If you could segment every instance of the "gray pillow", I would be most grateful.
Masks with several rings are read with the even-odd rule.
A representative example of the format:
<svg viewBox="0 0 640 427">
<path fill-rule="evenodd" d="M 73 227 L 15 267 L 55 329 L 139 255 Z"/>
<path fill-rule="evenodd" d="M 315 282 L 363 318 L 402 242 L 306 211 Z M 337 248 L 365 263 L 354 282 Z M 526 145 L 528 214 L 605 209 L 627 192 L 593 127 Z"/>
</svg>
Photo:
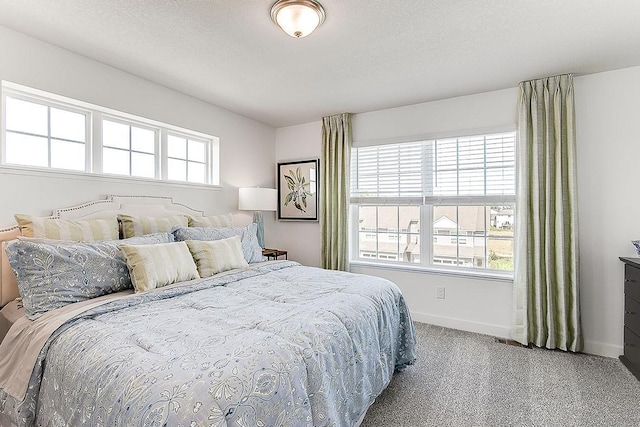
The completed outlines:
<svg viewBox="0 0 640 427">
<path fill-rule="evenodd" d="M 262 249 L 258 243 L 257 234 L 257 224 L 253 223 L 243 227 L 227 227 L 223 228 L 203 227 L 177 227 L 172 231 L 176 241 L 197 240 L 209 241 L 225 239 L 236 236 L 240 236 L 242 250 L 245 260 L 249 263 L 263 262 L 265 259 L 262 254 Z"/>
<path fill-rule="evenodd" d="M 63 307 L 69 304 L 132 288 L 128 268 L 119 248 L 121 243 L 138 244 L 168 243 L 173 239 L 169 233 L 157 233 L 152 235 L 136 237 L 129 239 L 98 242 L 42 242 L 18 240 L 7 245 L 6 251 L 9 262 L 16 276 L 19 291 L 22 298 L 26 317 L 32 320 L 51 310 Z"/>
</svg>

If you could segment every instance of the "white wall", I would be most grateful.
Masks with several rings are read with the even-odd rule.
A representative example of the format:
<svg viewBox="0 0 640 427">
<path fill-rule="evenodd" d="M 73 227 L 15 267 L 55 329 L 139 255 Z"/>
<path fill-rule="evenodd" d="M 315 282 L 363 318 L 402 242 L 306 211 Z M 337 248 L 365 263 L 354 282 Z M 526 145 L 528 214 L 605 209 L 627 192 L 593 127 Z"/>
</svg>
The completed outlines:
<svg viewBox="0 0 640 427">
<path fill-rule="evenodd" d="M 586 352 L 614 357 L 622 353 L 623 319 L 623 301 L 622 264 L 617 257 L 635 255 L 629 240 L 640 238 L 640 199 L 633 192 L 640 151 L 639 131 L 640 115 L 640 67 L 620 70 L 575 78 L 580 225 L 581 297 L 582 319 Z M 355 266 L 351 267 L 354 272 L 377 275 L 391 279 L 403 290 L 415 320 L 499 336 L 509 336 L 512 305 L 512 286 L 509 282 Z M 439 137 L 454 134 L 515 128 L 517 89 L 504 90 L 354 115 L 352 123 L 354 144 L 412 139 L 416 137 Z M 318 153 L 320 148 L 320 122 L 276 130 L 276 161 L 290 150 L 303 150 L 301 154 Z M 312 265 L 320 264 L 320 233 L 318 224 L 308 230 L 294 230 L 295 225 L 277 223 L 278 235 L 297 235 L 282 241 L 290 253 Z M 435 286 L 445 286 L 447 299 L 436 300 Z M 303 238 L 298 237 L 302 231 L 309 231 Z"/>
<path fill-rule="evenodd" d="M 162 185 L 112 179 L 81 179 L 67 175 L 52 177 L 24 174 L 0 169 L 0 185 L 3 195 L 0 211 L 0 225 L 11 224 L 13 212 L 49 214 L 52 208 L 70 206 L 112 194 L 163 195 L 208 213 L 237 212 L 237 186 L 275 186 L 275 162 L 320 157 L 321 121 L 274 130 L 270 127 L 83 57 L 0 27 L 0 78 L 35 88 L 217 136 L 221 139 L 221 191 L 198 187 Z M 629 240 L 640 238 L 640 199 L 633 192 L 640 156 L 639 126 L 640 120 L 640 67 L 575 78 L 578 147 L 581 271 L 581 302 L 586 351 L 614 357 L 622 351 L 623 321 L 622 265 L 616 257 L 635 255 Z M 388 277 L 401 287 L 417 320 L 496 335 L 507 336 L 511 319 L 511 285 L 505 282 L 358 267 L 354 271 Z M 361 114 L 353 115 L 353 136 L 357 143 L 380 142 L 513 127 L 515 123 L 516 89 L 499 91 Z M 320 266 L 320 223 L 275 221 L 275 214 L 266 213 L 265 218 L 266 245 L 288 250 L 290 258 L 312 266 Z M 435 299 L 435 285 L 446 287 L 446 300 Z M 238 215 L 239 220 L 249 221 L 247 215 Z"/>
<path fill-rule="evenodd" d="M 581 299 L 582 319 L 586 343 L 598 354 L 614 355 L 622 353 L 624 292 L 623 281 L 623 264 L 618 260 L 618 256 L 637 256 L 630 241 L 640 238 L 640 198 L 636 186 L 639 179 L 640 149 L 640 66 L 576 78 L 575 85 L 578 148 L 577 152 L 579 197 Z"/>
<path fill-rule="evenodd" d="M 271 238 L 264 237 L 266 246 L 281 249 L 288 251 L 288 259 L 297 261 L 305 265 L 320 267 L 321 261 L 320 234 L 320 222 L 302 221 L 276 221 Z M 301 125 L 282 128 L 276 130 L 276 139 L 275 156 L 276 162 L 284 162 L 288 161 L 320 158 L 321 152 L 321 142 L 322 122 L 318 121 Z"/>
<path fill-rule="evenodd" d="M 222 191 L 204 187 L 163 185 L 157 183 L 135 182 L 118 179 L 84 179 L 68 175 L 59 175 L 52 178 L 36 174 L 31 176 L 0 168 L 0 185 L 3 195 L 0 211 L 0 226 L 13 224 L 12 213 L 50 214 L 53 208 L 70 206 L 103 197 L 107 194 L 171 196 L 177 202 L 211 213 L 235 212 L 239 221 L 248 222 L 251 217 L 237 212 L 237 186 L 274 186 L 275 167 L 272 161 L 274 150 L 275 130 L 268 126 L 105 65 L 29 37 L 0 26 L 0 79 L 5 80 L 151 119 L 220 137 L 221 173 Z M 264 219 L 268 237 L 274 219 L 268 215 Z"/>
<path fill-rule="evenodd" d="M 511 285 L 507 282 L 409 272 L 351 265 L 352 272 L 376 275 L 392 280 L 402 289 L 415 320 L 462 329 L 508 337 L 511 308 Z M 500 91 L 353 115 L 352 124 L 354 145 L 401 140 L 414 140 L 421 137 L 436 137 L 497 130 L 515 130 L 515 103 L 517 92 L 514 88 Z M 308 265 L 320 266 L 320 224 L 303 224 L 278 222 L 276 243 L 289 251 L 289 257 Z M 321 121 L 276 130 L 276 160 L 281 161 L 290 155 L 319 157 L 321 146 Z M 444 286 L 446 290 L 446 299 L 436 299 L 436 286 Z"/>
</svg>

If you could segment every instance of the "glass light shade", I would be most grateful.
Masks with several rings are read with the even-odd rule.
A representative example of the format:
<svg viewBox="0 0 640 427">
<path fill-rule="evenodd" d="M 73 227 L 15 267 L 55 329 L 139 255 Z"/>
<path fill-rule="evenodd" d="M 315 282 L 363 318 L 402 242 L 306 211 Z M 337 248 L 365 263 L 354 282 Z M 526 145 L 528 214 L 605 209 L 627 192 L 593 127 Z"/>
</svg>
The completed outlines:
<svg viewBox="0 0 640 427">
<path fill-rule="evenodd" d="M 274 22 L 286 33 L 293 37 L 300 38 L 304 37 L 312 33 L 318 26 L 324 22 L 325 14 L 323 7 L 314 0 L 278 0 L 272 7 L 271 12 L 271 16 Z"/>
<path fill-rule="evenodd" d="M 239 188 L 239 201 L 238 208 L 239 210 L 262 211 L 277 211 L 277 189 L 254 187 L 249 188 Z"/>
</svg>

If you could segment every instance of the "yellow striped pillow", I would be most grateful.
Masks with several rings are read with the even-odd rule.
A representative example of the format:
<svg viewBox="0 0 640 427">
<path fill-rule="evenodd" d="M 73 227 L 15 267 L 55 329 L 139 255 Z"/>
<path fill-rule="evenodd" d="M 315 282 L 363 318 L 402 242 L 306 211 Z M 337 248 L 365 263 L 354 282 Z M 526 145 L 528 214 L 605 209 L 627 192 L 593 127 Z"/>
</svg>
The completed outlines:
<svg viewBox="0 0 640 427">
<path fill-rule="evenodd" d="M 118 220 L 122 223 L 123 237 L 127 238 L 160 232 L 169 232 L 173 227 L 177 226 L 188 227 L 188 218 L 184 215 L 178 215 L 162 217 L 136 216 L 130 215 L 118 214 Z"/>
<path fill-rule="evenodd" d="M 232 236 L 234 237 L 219 240 L 211 241 L 187 240 L 186 242 L 196 264 L 199 273 L 201 277 L 208 277 L 218 273 L 233 269 L 246 267 L 248 264 L 243 255 L 240 236 Z"/>
<path fill-rule="evenodd" d="M 215 228 L 232 227 L 232 215 L 233 214 L 229 213 L 224 215 L 219 215 L 204 217 L 189 217 L 189 227 L 217 227 Z"/>
<path fill-rule="evenodd" d="M 142 292 L 161 287 L 178 282 L 200 278 L 197 269 L 188 247 L 185 242 L 175 242 L 162 244 L 144 245 L 121 245 L 120 249 L 125 257 L 135 292 Z"/>
<path fill-rule="evenodd" d="M 118 227 L 118 223 L 116 218 L 77 220 L 58 219 L 35 217 L 23 214 L 15 214 L 14 216 L 19 226 L 22 235 L 27 237 L 42 238 L 71 241 L 85 241 L 116 240 L 119 238 Z"/>
</svg>

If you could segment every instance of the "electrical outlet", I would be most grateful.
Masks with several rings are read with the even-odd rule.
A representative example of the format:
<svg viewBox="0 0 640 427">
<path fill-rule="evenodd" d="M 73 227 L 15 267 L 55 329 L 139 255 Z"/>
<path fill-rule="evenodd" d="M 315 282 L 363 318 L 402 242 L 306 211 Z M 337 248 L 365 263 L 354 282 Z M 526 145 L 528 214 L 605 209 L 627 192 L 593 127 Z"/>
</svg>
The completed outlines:
<svg viewBox="0 0 640 427">
<path fill-rule="evenodd" d="M 436 290 L 436 297 L 439 299 L 445 299 L 445 288 L 443 287 L 437 287 Z"/>
</svg>

